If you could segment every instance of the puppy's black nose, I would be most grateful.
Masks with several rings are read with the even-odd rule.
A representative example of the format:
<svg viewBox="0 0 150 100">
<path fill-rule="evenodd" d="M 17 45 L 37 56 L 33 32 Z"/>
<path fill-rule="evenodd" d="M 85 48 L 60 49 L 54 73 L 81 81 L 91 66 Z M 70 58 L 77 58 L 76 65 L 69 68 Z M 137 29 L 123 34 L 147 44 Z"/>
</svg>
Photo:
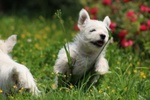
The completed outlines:
<svg viewBox="0 0 150 100">
<path fill-rule="evenodd" d="M 106 36 L 107 35 L 101 34 L 100 35 L 101 39 L 103 39 L 104 40 Z"/>
</svg>

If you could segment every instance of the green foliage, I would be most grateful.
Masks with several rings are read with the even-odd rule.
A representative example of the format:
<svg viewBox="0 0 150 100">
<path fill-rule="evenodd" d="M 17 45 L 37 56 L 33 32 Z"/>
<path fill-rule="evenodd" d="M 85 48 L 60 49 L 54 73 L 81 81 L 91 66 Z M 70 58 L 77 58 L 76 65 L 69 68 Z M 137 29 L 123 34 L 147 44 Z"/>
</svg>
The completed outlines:
<svg viewBox="0 0 150 100">
<path fill-rule="evenodd" d="M 38 87 L 42 91 L 41 96 L 37 97 L 32 96 L 28 93 L 19 93 L 12 95 L 8 96 L 9 99 L 14 99 L 25 100 L 29 99 L 33 100 L 37 99 L 38 100 L 58 100 L 62 99 L 69 100 L 105 100 L 103 99 L 112 100 L 121 99 L 126 100 L 145 99 L 149 99 L 150 89 L 150 83 L 149 76 L 150 78 L 149 69 L 149 61 L 144 61 L 141 54 L 140 58 L 139 55 L 132 52 L 131 48 L 124 50 L 118 47 L 117 43 L 109 44 L 106 55 L 110 66 L 110 73 L 106 74 L 102 79 L 101 77 L 99 84 L 96 86 L 90 86 L 90 88 L 85 89 L 85 85 L 87 80 L 81 81 L 81 87 L 78 87 L 70 85 L 69 88 L 60 88 L 54 91 L 52 88 L 54 85 L 54 78 L 55 76 L 53 70 L 53 66 L 55 62 L 57 54 L 59 50 L 66 42 L 71 40 L 76 33 L 70 28 L 64 26 L 68 34 L 67 35 L 63 32 L 62 27 L 59 23 L 57 19 L 49 20 L 44 18 L 40 15 L 38 18 L 30 19 L 27 17 L 8 16 L 4 16 L 0 18 L 0 28 L 1 26 L 0 35 L 1 39 L 5 39 L 12 34 L 18 34 L 18 41 L 12 53 L 12 56 L 14 60 L 25 65 L 29 68 L 37 82 Z M 6 99 L 1 96 L 0 97 L 2 99 Z M 72 26 L 72 24 L 69 25 Z"/>
</svg>

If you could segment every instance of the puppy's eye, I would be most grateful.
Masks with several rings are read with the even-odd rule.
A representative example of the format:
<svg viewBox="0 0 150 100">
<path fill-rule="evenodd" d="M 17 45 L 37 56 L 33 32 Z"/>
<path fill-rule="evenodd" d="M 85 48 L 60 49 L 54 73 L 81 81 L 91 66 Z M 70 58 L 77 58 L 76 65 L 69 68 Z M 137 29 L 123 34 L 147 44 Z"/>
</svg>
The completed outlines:
<svg viewBox="0 0 150 100">
<path fill-rule="evenodd" d="M 91 30 L 89 31 L 92 32 L 96 31 L 97 30 L 93 29 Z"/>
</svg>

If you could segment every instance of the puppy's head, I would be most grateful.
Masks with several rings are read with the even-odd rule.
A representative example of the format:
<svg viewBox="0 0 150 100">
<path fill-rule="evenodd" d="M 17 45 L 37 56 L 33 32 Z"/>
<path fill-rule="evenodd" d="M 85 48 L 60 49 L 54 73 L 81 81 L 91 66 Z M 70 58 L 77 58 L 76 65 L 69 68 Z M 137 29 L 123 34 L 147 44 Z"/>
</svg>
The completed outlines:
<svg viewBox="0 0 150 100">
<path fill-rule="evenodd" d="M 80 33 L 84 42 L 88 44 L 87 45 L 91 47 L 91 46 L 95 48 L 100 48 L 108 41 L 109 37 L 108 30 L 110 30 L 109 26 L 110 24 L 110 20 L 108 16 L 105 17 L 103 21 L 95 20 L 90 19 L 88 12 L 84 9 L 82 9 L 79 14 L 78 24 L 79 30 L 80 28 Z"/>
<path fill-rule="evenodd" d="M 7 54 L 12 51 L 13 48 L 16 43 L 17 36 L 16 35 L 12 35 L 6 40 L 0 40 L 0 50 L 5 53 Z"/>
</svg>

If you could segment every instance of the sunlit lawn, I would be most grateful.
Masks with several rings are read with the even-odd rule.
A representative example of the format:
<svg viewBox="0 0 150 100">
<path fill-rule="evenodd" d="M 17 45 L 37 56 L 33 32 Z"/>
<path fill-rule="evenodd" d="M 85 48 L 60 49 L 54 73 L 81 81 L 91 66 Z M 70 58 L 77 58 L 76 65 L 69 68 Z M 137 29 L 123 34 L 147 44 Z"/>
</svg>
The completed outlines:
<svg viewBox="0 0 150 100">
<path fill-rule="evenodd" d="M 31 99 L 48 100 L 149 100 L 150 98 L 150 69 L 149 71 L 150 65 L 149 60 L 143 58 L 144 55 L 146 55 L 143 51 L 139 54 L 134 54 L 130 48 L 124 50 L 119 48 L 116 42 L 112 44 L 108 47 L 107 52 L 106 58 L 108 59 L 110 67 L 110 72 L 100 79 L 99 85 L 84 89 L 84 85 L 80 87 L 70 86 L 72 87 L 64 89 L 60 88 L 54 91 L 52 88 L 54 84 L 54 77 L 53 66 L 55 62 L 59 49 L 68 41 L 72 41 L 72 39 L 77 32 L 73 30 L 73 23 L 68 21 L 64 22 L 67 26 L 65 26 L 66 34 L 63 30 L 60 22 L 57 18 L 53 19 L 46 19 L 41 16 L 31 19 L 25 16 L 21 17 L 11 16 L 0 17 L 0 38 L 5 39 L 9 36 L 13 34 L 18 34 L 18 41 L 12 53 L 11 54 L 13 59 L 20 63 L 24 64 L 29 68 L 37 82 L 38 87 L 42 91 L 41 96 L 35 98 L 35 97 L 27 93 L 20 93 L 8 96 L 8 98 L 16 100 L 27 100 Z M 0 91 L 0 95 L 2 94 Z M 5 99 L 7 98 L 2 98 Z"/>
</svg>

